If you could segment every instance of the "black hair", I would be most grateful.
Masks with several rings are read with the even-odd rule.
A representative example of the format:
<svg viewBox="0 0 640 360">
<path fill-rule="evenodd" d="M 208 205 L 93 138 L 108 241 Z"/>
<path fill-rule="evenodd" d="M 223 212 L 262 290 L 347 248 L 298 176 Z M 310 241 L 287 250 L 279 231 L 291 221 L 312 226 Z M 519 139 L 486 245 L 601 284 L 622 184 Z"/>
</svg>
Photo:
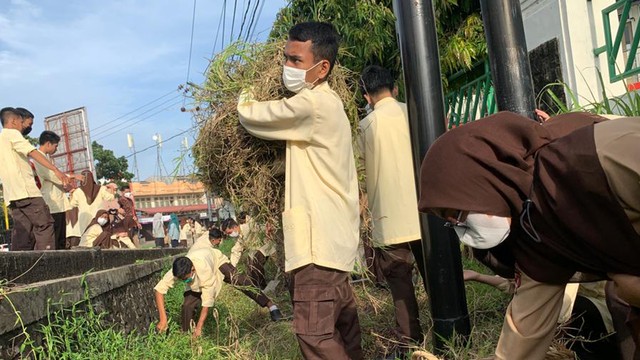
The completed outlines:
<svg viewBox="0 0 640 360">
<path fill-rule="evenodd" d="M 185 257 L 179 257 L 173 262 L 172 271 L 174 276 L 181 279 L 192 272 L 193 264 L 189 258 Z"/>
<path fill-rule="evenodd" d="M 15 109 L 22 118 L 26 120 L 26 119 L 30 118 L 34 119 L 35 117 L 33 113 L 32 113 L 28 110 L 25 108 L 19 107 Z"/>
<path fill-rule="evenodd" d="M 239 224 L 243 224 L 246 223 L 248 215 L 247 212 L 243 211 L 242 212 L 241 211 L 237 217 L 237 219 Z"/>
<path fill-rule="evenodd" d="M 360 82 L 361 89 L 366 95 L 374 96 L 385 90 L 392 92 L 394 88 L 395 79 L 389 70 L 377 65 L 370 65 L 364 69 L 361 75 Z"/>
<path fill-rule="evenodd" d="M 8 119 L 9 115 L 13 115 L 21 117 L 21 114 L 15 109 L 11 107 L 5 107 L 0 110 L 0 121 L 3 127 L 4 127 L 5 121 Z"/>
<path fill-rule="evenodd" d="M 231 218 L 226 218 L 228 219 L 223 220 L 221 224 L 221 227 L 222 231 L 225 231 L 230 228 L 234 227 L 238 225 L 236 221 L 235 220 Z"/>
<path fill-rule="evenodd" d="M 120 191 L 124 191 L 130 189 L 130 186 L 128 185 L 123 185 L 120 187 Z"/>
<path fill-rule="evenodd" d="M 316 63 L 321 60 L 328 60 L 330 64 L 329 74 L 333 68 L 338 54 L 340 38 L 334 26 L 330 23 L 318 22 L 303 22 L 294 26 L 289 30 L 288 37 L 289 41 L 294 41 L 305 42 L 310 40 L 312 43 L 311 49 Z"/>
<path fill-rule="evenodd" d="M 212 239 L 222 239 L 224 236 L 223 232 L 219 229 L 218 228 L 214 228 L 209 231 L 209 238 Z"/>
<path fill-rule="evenodd" d="M 55 133 L 51 131 L 46 130 L 41 133 L 41 134 L 39 138 L 39 145 L 43 145 L 48 142 L 52 144 L 58 144 L 60 141 L 60 136 L 59 136 Z"/>
</svg>

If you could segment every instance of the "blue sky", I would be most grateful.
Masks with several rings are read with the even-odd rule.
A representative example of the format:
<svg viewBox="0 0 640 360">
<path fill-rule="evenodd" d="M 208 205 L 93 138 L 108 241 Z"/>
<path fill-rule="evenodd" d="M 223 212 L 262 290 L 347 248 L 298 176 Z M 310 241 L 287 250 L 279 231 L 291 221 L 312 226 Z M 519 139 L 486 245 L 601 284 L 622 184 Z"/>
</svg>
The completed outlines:
<svg viewBox="0 0 640 360">
<path fill-rule="evenodd" d="M 32 136 L 37 136 L 44 128 L 44 117 L 82 106 L 87 108 L 92 139 L 113 150 L 118 156 L 131 154 L 127 144 L 127 133 L 133 134 L 137 151 L 156 144 L 151 136 L 158 131 L 164 140 L 192 126 L 191 114 L 179 111 L 183 101 L 176 89 L 185 82 L 187 75 L 193 8 L 193 0 L 64 0 L 0 0 L 0 106 L 26 107 L 36 115 Z M 200 84 L 212 52 L 224 1 L 220 0 L 197 0 L 190 75 L 189 80 Z M 254 38 L 261 40 L 265 39 L 279 9 L 286 6 L 287 0 L 263 0 L 264 7 L 256 25 Z M 154 148 L 136 155 L 141 178 L 152 176 L 156 173 L 156 152 Z M 163 143 L 162 157 L 169 172 L 175 167 L 171 161 L 179 156 L 182 136 Z M 227 1 L 225 43 L 229 42 L 234 1 Z M 238 33 L 247 0 L 238 0 L 234 33 Z M 157 101 L 122 118 L 122 116 L 156 99 Z M 188 145 L 193 144 L 195 132 L 188 132 Z M 223 39 L 219 39 L 216 51 L 220 50 Z"/>
</svg>

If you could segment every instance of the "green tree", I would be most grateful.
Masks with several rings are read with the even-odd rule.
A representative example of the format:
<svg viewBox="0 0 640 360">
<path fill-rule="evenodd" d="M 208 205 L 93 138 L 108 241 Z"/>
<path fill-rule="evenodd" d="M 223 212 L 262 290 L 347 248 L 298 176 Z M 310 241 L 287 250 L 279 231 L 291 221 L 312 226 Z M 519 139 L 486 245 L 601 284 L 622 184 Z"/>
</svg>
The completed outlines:
<svg viewBox="0 0 640 360">
<path fill-rule="evenodd" d="M 96 163 L 96 177 L 99 179 L 103 179 L 109 181 L 113 181 L 121 185 L 132 180 L 134 176 L 132 173 L 128 172 L 128 162 L 125 156 L 116 157 L 113 151 L 105 148 L 100 144 L 93 140 L 92 145 L 93 156 Z"/>
<path fill-rule="evenodd" d="M 357 73 L 361 72 L 364 67 L 370 64 L 378 64 L 393 70 L 397 75 L 401 74 L 401 62 L 398 48 L 395 24 L 396 20 L 392 8 L 392 0 L 292 0 L 288 6 L 279 12 L 269 37 L 277 39 L 286 37 L 289 28 L 298 22 L 309 21 L 321 21 L 332 22 L 342 37 L 342 51 L 340 61 L 342 65 Z M 477 60 L 486 56 L 486 46 L 478 0 L 434 0 L 442 70 L 445 77 L 463 69 L 469 69 Z"/>
</svg>

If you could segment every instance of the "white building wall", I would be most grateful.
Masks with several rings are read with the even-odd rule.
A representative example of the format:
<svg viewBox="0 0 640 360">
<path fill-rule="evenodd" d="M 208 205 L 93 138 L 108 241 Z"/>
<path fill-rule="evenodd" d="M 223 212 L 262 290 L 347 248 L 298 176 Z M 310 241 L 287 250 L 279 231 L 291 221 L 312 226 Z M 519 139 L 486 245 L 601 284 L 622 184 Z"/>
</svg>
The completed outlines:
<svg viewBox="0 0 640 360">
<path fill-rule="evenodd" d="M 616 0 L 521 0 L 521 6 L 528 51 L 554 38 L 558 39 L 559 52 L 562 69 L 563 80 L 578 99 L 581 106 L 594 101 L 601 101 L 601 88 L 597 70 L 600 69 L 606 86 L 608 95 L 620 95 L 626 92 L 624 82 L 609 83 L 609 77 L 605 53 L 597 57 L 593 54 L 593 50 L 605 44 L 602 16 L 602 10 L 613 4 Z M 611 20 L 613 31 L 617 28 L 617 17 L 612 15 Z M 567 102 L 571 98 L 567 93 Z M 619 66 L 623 66 L 621 60 Z"/>
</svg>

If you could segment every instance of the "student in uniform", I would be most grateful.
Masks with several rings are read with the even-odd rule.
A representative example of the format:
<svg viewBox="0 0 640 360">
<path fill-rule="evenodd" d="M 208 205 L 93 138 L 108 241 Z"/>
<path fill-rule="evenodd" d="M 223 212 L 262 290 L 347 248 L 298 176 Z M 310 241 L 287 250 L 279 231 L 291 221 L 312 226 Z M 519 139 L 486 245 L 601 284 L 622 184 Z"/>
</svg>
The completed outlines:
<svg viewBox="0 0 640 360">
<path fill-rule="evenodd" d="M 304 358 L 341 359 L 362 359 L 361 334 L 355 301 L 349 281 L 349 272 L 353 270 L 359 242 L 359 216 L 357 176 L 354 162 L 350 124 L 341 100 L 326 81 L 335 63 L 338 51 L 339 37 L 334 27 L 329 23 L 308 22 L 298 24 L 290 29 L 284 53 L 283 83 L 296 95 L 281 100 L 260 102 L 254 100 L 250 90 L 244 91 L 240 97 L 238 107 L 240 123 L 249 133 L 262 139 L 286 141 L 285 208 L 283 219 L 285 258 L 285 271 L 292 273 L 290 285 L 294 315 L 294 329 Z"/>
<path fill-rule="evenodd" d="M 372 110 L 360 123 L 359 147 L 365 166 L 367 201 L 372 220 L 372 242 L 379 267 L 386 280 L 394 301 L 396 320 L 402 340 L 420 344 L 423 340 L 423 335 L 419 320 L 419 311 L 412 279 L 414 264 L 414 257 L 418 261 L 420 273 L 424 272 L 420 231 L 419 214 L 416 206 L 417 202 L 409 128 L 406 105 L 395 100 L 392 94 L 395 80 L 389 70 L 376 65 L 365 68 L 361 75 L 360 82 L 362 92 Z M 409 349 L 399 349 L 405 352 Z"/>
<path fill-rule="evenodd" d="M 157 284 L 154 288 L 156 306 L 159 312 L 159 321 L 156 328 L 160 331 L 165 331 L 167 327 L 167 318 L 164 303 L 164 296 L 171 287 L 178 281 L 182 282 L 189 288 L 184 294 L 184 299 L 181 312 L 181 329 L 186 332 L 190 330 L 192 321 L 196 321 L 193 332 L 194 336 L 199 337 L 210 309 L 213 305 L 222 287 L 223 281 L 236 287 L 260 306 L 268 308 L 270 312 L 270 316 L 273 321 L 278 321 L 282 319 L 282 314 L 276 305 L 263 293 L 255 288 L 247 277 L 238 273 L 234 267 L 230 265 L 227 257 L 214 247 L 219 244 L 219 240 L 215 240 L 211 235 L 209 245 L 190 249 L 185 257 L 180 257 L 175 260 L 172 267 Z M 195 311 L 201 306 L 200 315 Z"/>
<path fill-rule="evenodd" d="M 69 203 L 65 193 L 65 189 L 61 181 L 58 179 L 53 171 L 36 162 L 35 165 L 36 171 L 40 179 L 42 196 L 49 208 L 54 221 L 55 250 L 61 250 L 66 248 L 66 212 L 69 207 Z M 50 156 L 54 154 L 57 150 L 60 139 L 58 135 L 51 131 L 43 131 L 39 138 L 39 146 L 38 151 L 52 163 Z M 77 180 L 82 181 L 82 175 L 72 176 L 70 178 Z"/>
<path fill-rule="evenodd" d="M 606 121 L 601 117 L 584 113 L 572 113 L 551 118 L 542 125 L 512 113 L 502 112 L 453 130 L 441 136 L 430 148 L 422 164 L 419 210 L 445 218 L 448 226 L 453 228 L 463 243 L 475 248 L 474 255 L 498 272 L 511 272 L 510 277 L 516 277 L 517 289 L 507 311 L 496 353 L 496 359 L 543 359 L 552 338 L 561 308 L 566 283 L 609 279 L 614 282 L 616 295 L 628 303 L 628 323 L 636 343 L 640 340 L 640 199 L 640 156 L 640 118 L 628 118 Z"/>
<path fill-rule="evenodd" d="M 69 204 L 71 208 L 78 207 L 78 220 L 77 225 L 80 232 L 84 232 L 87 228 L 94 217 L 98 210 L 108 210 L 105 204 L 114 200 L 117 187 L 112 183 L 102 186 L 96 182 L 92 172 L 88 170 L 82 171 L 83 180 L 81 184 L 74 192 Z"/>
<path fill-rule="evenodd" d="M 30 132 L 33 121 L 33 115 L 24 119 L 19 111 L 13 108 L 8 107 L 0 110 L 0 120 L 3 128 L 0 134 L 0 180 L 3 186 L 4 198 L 7 203 L 14 221 L 14 226 L 12 234 L 11 250 L 55 250 L 54 221 L 40 191 L 36 185 L 32 169 L 28 157 L 53 172 L 55 177 L 64 185 L 69 184 L 69 178 L 61 172 L 43 155 L 34 148 L 23 136 Z"/>
<path fill-rule="evenodd" d="M 224 236 L 224 234 L 221 230 L 216 228 L 213 228 L 198 238 L 191 247 L 189 251 L 201 248 L 207 248 L 212 246 L 215 248 L 217 248 L 221 242 Z M 235 267 L 235 265 L 231 264 L 232 265 Z"/>
<path fill-rule="evenodd" d="M 222 230 L 226 235 L 235 239 L 235 243 L 231 250 L 230 261 L 233 266 L 237 266 L 244 251 L 248 249 L 247 266 L 247 274 L 259 288 L 264 289 L 267 285 L 264 270 L 264 266 L 268 258 L 275 253 L 275 246 L 271 243 L 263 243 L 259 236 L 260 230 L 250 217 L 245 213 L 241 213 L 237 218 L 243 223 L 239 224 L 231 218 L 225 219 L 221 225 Z"/>
</svg>

